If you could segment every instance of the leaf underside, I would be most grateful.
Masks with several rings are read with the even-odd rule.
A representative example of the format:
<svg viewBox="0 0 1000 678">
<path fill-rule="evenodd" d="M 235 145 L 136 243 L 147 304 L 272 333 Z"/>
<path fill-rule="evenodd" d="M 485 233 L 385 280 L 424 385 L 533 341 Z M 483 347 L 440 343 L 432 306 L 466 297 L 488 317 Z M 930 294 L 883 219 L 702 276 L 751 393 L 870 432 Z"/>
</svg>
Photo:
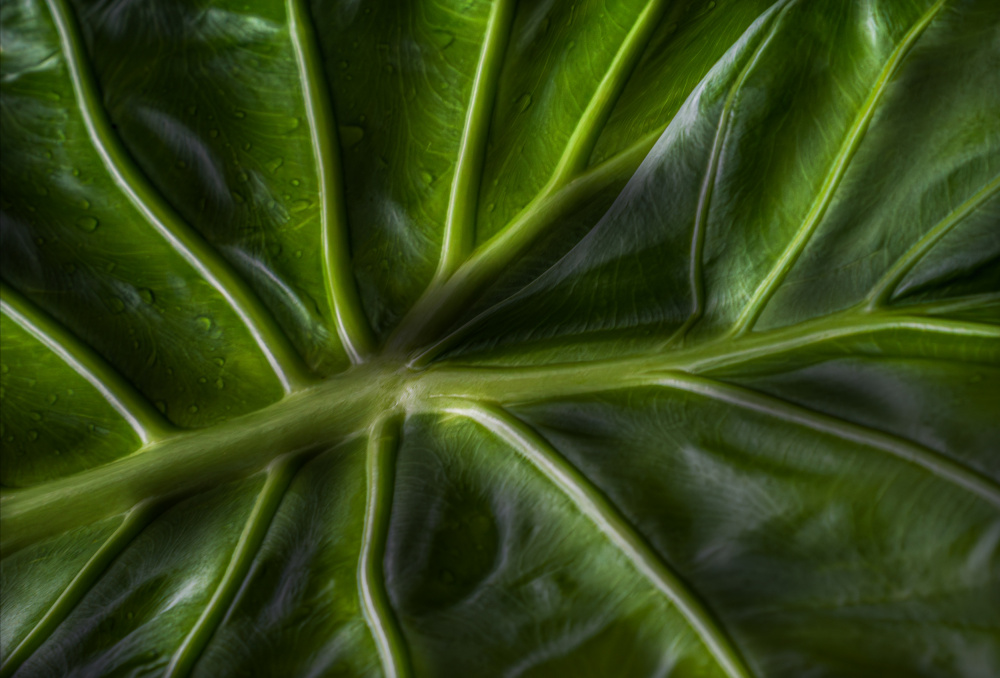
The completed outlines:
<svg viewBox="0 0 1000 678">
<path fill-rule="evenodd" d="M 625 676 L 720 677 L 919 676 L 981 678 L 1000 675 L 1000 45 L 996 0 L 633 0 L 185 1 L 3 0 L 0 10 L 2 341 L 0 676 Z"/>
</svg>

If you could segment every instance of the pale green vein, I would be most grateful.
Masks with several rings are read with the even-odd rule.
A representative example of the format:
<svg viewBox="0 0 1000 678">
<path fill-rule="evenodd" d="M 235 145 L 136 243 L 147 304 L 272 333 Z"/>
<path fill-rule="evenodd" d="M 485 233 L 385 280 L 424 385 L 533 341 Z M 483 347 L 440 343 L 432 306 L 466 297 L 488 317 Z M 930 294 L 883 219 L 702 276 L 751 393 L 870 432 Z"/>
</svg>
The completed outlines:
<svg viewBox="0 0 1000 678">
<path fill-rule="evenodd" d="M 826 212 L 848 167 L 863 139 L 878 105 L 897 71 L 914 45 L 945 4 L 945 0 L 938 0 L 909 30 L 892 53 L 857 115 L 846 137 L 836 155 L 829 171 L 815 199 L 798 230 L 774 266 L 757 288 L 733 326 L 732 335 L 739 335 L 750 331 L 766 305 L 798 259 Z"/>
<path fill-rule="evenodd" d="M 191 674 L 196 662 L 219 625 L 245 579 L 253 561 L 258 552 L 295 472 L 295 463 L 290 454 L 273 461 L 269 467 L 266 480 L 242 532 L 226 570 L 211 598 L 173 656 L 164 674 L 165 678 L 180 678 Z"/>
<path fill-rule="evenodd" d="M 9 678 L 37 650 L 78 604 L 116 558 L 149 523 L 159 510 L 155 501 L 145 499 L 126 513 L 120 525 L 91 557 L 23 640 L 13 650 L 0 667 L 0 678 Z"/>
<path fill-rule="evenodd" d="M 90 383 L 126 421 L 145 445 L 167 438 L 175 432 L 174 426 L 159 413 L 141 393 L 98 354 L 55 320 L 25 297 L 3 283 L 0 287 L 0 307 L 3 313 L 59 357 L 72 369 Z"/>
<path fill-rule="evenodd" d="M 592 168 L 543 200 L 533 202 L 529 209 L 522 211 L 511 224 L 474 252 L 451 277 L 438 285 L 431 285 L 413 307 L 387 343 L 388 351 L 408 349 L 425 343 L 442 330 L 468 305 L 471 299 L 500 273 L 543 232 L 584 205 L 609 187 L 626 182 L 649 152 L 662 132 L 662 128 L 644 137 L 630 147 L 599 165 Z"/>
<path fill-rule="evenodd" d="M 634 69 L 649 42 L 653 33 L 669 4 L 668 0 L 650 0 L 636 19 L 590 99 L 571 135 L 547 186 L 540 191 L 544 195 L 556 190 L 581 173 L 586 167 L 594 147 Z M 674 3 L 674 14 L 682 12 L 685 6 L 681 3 Z"/>
<path fill-rule="evenodd" d="M 658 351 L 627 357 L 583 362 L 514 367 L 484 367 L 442 364 L 430 366 L 411 382 L 412 398 L 433 398 L 444 396 L 483 399 L 509 403 L 592 393 L 603 390 L 641 386 L 649 382 L 650 376 L 668 371 L 708 373 L 786 355 L 820 344 L 892 332 L 905 332 L 961 338 L 970 341 L 982 341 L 1000 348 L 1000 327 L 981 323 L 944 319 L 891 315 L 887 317 L 851 311 L 820 320 L 762 333 L 748 334 L 734 340 L 723 340 L 674 351 Z"/>
<path fill-rule="evenodd" d="M 461 265 L 472 248 L 475 237 L 476 213 L 487 140 L 504 55 L 514 14 L 515 0 L 494 0 L 489 15 L 465 119 L 448 202 L 441 254 L 435 279 L 444 280 Z"/>
<path fill-rule="evenodd" d="M 663 558 L 652 549 L 647 542 L 600 490 L 532 429 L 500 407 L 469 401 L 452 401 L 442 404 L 441 410 L 471 419 L 518 451 L 570 499 L 576 506 L 628 559 L 639 573 L 665 595 L 691 625 L 718 664 L 729 678 L 749 678 L 751 674 L 735 645 L 719 622 Z"/>
<path fill-rule="evenodd" d="M 410 674 L 407 651 L 401 634 L 398 629 L 385 587 L 382 565 L 390 519 L 396 449 L 398 444 L 397 422 L 388 417 L 382 417 L 371 427 L 367 455 L 367 498 L 361 551 L 358 567 L 358 586 L 365 618 L 374 638 L 386 678 L 404 678 Z"/>
<path fill-rule="evenodd" d="M 328 299 L 334 316 L 337 334 L 352 363 L 358 364 L 372 351 L 373 343 L 370 329 L 359 298 L 351 261 L 343 173 L 335 118 L 312 20 L 305 0 L 288 0 L 289 31 L 294 49 L 311 137 L 313 154 L 318 176 L 324 274 Z"/>
<path fill-rule="evenodd" d="M 1000 485 L 994 480 L 937 451 L 885 432 L 812 410 L 755 390 L 693 375 L 675 373 L 657 378 L 658 385 L 698 394 L 718 401 L 763 414 L 850 442 L 879 450 L 922 468 L 939 478 L 978 496 L 1000 509 Z"/>
<path fill-rule="evenodd" d="M 988 183 L 971 197 L 934 226 L 903 255 L 895 263 L 875 285 L 867 297 L 869 310 L 886 304 L 890 299 L 905 275 L 949 232 L 958 224 L 980 207 L 1000 190 L 1000 175 Z"/>
<path fill-rule="evenodd" d="M 301 388 L 312 380 L 300 357 L 268 311 L 247 285 L 215 250 L 175 212 L 135 165 L 114 129 L 103 106 L 101 94 L 89 67 L 74 14 L 67 0 L 46 0 L 58 33 L 80 112 L 94 147 L 112 178 L 134 206 L 169 244 L 207 281 L 222 295 L 240 318 L 268 361 L 286 392 Z"/>
<path fill-rule="evenodd" d="M 689 282 L 692 292 L 692 309 L 688 318 L 670 339 L 669 343 L 683 341 L 688 331 L 702 317 L 704 302 L 704 282 L 702 273 L 703 259 L 704 232 L 708 219 L 712 195 L 717 178 L 719 160 L 728 134 L 730 118 L 734 103 L 746 80 L 773 38 L 781 16 L 787 11 L 790 3 L 774 18 L 768 35 L 758 46 L 730 89 L 724 102 L 714 137 L 704 177 L 699 193 L 691 239 Z"/>
</svg>

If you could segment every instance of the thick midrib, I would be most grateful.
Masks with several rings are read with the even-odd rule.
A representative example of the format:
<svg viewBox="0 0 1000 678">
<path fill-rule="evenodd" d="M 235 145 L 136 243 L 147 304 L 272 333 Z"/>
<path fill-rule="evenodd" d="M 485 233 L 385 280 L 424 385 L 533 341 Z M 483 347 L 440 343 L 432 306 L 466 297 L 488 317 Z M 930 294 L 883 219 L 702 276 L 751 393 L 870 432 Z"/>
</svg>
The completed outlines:
<svg viewBox="0 0 1000 678">
<path fill-rule="evenodd" d="M 206 429 L 178 434 L 109 464 L 36 487 L 6 491 L 0 499 L 0 545 L 5 554 L 34 541 L 84 523 L 126 511 L 141 500 L 190 492 L 261 469 L 281 454 L 309 451 L 360 435 L 380 416 L 390 412 L 429 408 L 437 398 L 462 398 L 503 404 L 562 397 L 655 384 L 668 372 L 698 374 L 768 358 L 823 342 L 888 331 L 910 331 L 985 341 L 1000 347 L 1000 328 L 991 325 L 906 315 L 899 312 L 862 313 L 852 310 L 818 321 L 672 352 L 659 352 L 609 360 L 530 367 L 482 367 L 442 364 L 420 371 L 409 371 L 396 362 L 376 362 L 359 366 L 254 413 Z"/>
</svg>

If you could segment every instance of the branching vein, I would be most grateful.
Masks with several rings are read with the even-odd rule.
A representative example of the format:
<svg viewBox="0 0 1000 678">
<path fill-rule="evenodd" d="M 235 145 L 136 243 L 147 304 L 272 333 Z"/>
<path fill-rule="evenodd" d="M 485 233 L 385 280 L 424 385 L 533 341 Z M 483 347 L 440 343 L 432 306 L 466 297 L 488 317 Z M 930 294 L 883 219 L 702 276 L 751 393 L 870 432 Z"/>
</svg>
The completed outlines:
<svg viewBox="0 0 1000 678">
<path fill-rule="evenodd" d="M 893 77 L 916 42 L 944 6 L 946 0 L 938 0 L 909 30 L 892 53 L 857 115 L 833 162 L 820 190 L 798 230 L 774 266 L 757 288 L 735 323 L 732 332 L 737 335 L 750 331 L 766 305 L 798 259 L 826 212 L 854 155 L 859 147 L 877 108 Z"/>
<path fill-rule="evenodd" d="M 983 205 L 1000 191 L 1000 175 L 988 183 L 965 202 L 934 226 L 904 254 L 874 286 L 867 298 L 870 308 L 885 305 L 891 298 L 900 283 L 909 271 L 949 232 L 959 223 Z"/>
<path fill-rule="evenodd" d="M 169 437 L 174 431 L 174 426 L 160 414 L 134 386 L 92 349 L 25 297 L 3 283 L 0 287 L 0 307 L 3 313 L 54 353 L 76 372 L 90 383 L 127 422 L 136 433 L 144 445 Z"/>
<path fill-rule="evenodd" d="M 311 381 L 308 371 L 298 354 L 264 305 L 224 259 L 172 209 L 133 162 L 110 122 L 104 109 L 100 92 L 89 68 L 76 20 L 67 0 L 46 0 L 59 34 L 78 105 L 89 136 L 107 171 L 133 205 L 171 246 L 207 281 L 223 296 L 241 319 L 267 359 L 286 392 L 298 389 Z"/>
<path fill-rule="evenodd" d="M 1000 486 L 992 479 L 935 450 L 922 446 L 900 437 L 806 408 L 755 390 L 707 378 L 680 373 L 672 373 L 657 379 L 660 385 L 697 394 L 744 409 L 757 412 L 856 444 L 879 450 L 917 466 L 946 481 L 980 497 L 994 506 L 1000 508 Z"/>
<path fill-rule="evenodd" d="M 468 401 L 456 401 L 443 406 L 443 411 L 470 418 L 517 450 L 567 496 L 588 519 L 628 558 L 632 565 L 672 602 L 691 625 L 727 676 L 734 678 L 748 678 L 751 674 L 735 645 L 719 622 L 663 558 L 653 550 L 647 542 L 603 493 L 533 430 L 500 407 Z"/>
<path fill-rule="evenodd" d="M 444 280 L 464 261 L 474 242 L 476 214 L 488 134 L 504 55 L 514 14 L 515 0 L 494 0 L 491 7 L 464 123 L 448 204 L 440 259 L 435 279 Z"/>
<path fill-rule="evenodd" d="M 165 678 L 181 678 L 191 673 L 197 660 L 220 623 L 245 578 L 255 557 L 258 553 L 283 497 L 295 473 L 294 461 L 288 456 L 276 459 L 270 466 L 264 486 L 259 494 L 222 579 L 193 627 L 188 633 L 173 656 L 165 672 Z"/>
<path fill-rule="evenodd" d="M 159 509 L 153 500 L 145 500 L 126 513 L 121 524 L 90 558 L 44 615 L 23 640 L 14 648 L 0 667 L 0 678 L 9 678 L 33 654 L 72 611 L 118 556 L 151 521 Z"/>
<path fill-rule="evenodd" d="M 324 272 L 328 299 L 334 316 L 337 333 L 352 363 L 360 363 L 372 350 L 371 332 L 359 298 L 351 264 L 343 173 L 335 119 L 320 52 L 316 41 L 315 30 L 305 0 L 288 0 L 287 7 L 290 34 L 295 53 L 318 176 Z"/>
<path fill-rule="evenodd" d="M 359 592 L 365 617 L 373 635 L 386 678 L 404 678 L 409 675 L 408 656 L 402 635 L 398 629 L 385 587 L 382 564 L 389 525 L 397 440 L 396 423 L 387 417 L 382 417 L 371 428 L 367 456 L 367 499 L 361 552 L 358 567 Z"/>
</svg>

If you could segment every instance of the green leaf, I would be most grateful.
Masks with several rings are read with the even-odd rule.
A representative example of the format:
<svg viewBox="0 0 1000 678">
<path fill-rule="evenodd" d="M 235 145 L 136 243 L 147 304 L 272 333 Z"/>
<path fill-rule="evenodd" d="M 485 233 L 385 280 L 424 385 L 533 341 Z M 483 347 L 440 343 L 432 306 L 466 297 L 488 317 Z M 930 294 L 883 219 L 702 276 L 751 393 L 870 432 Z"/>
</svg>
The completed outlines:
<svg viewBox="0 0 1000 678">
<path fill-rule="evenodd" d="M 5 0 L 0 8 L 2 354 L 0 504 L 0 676 L 716 676 L 723 678 L 915 676 L 981 678 L 1000 674 L 1000 121 L 1000 20 L 993 0 L 718 0 L 309 2 Z"/>
</svg>

